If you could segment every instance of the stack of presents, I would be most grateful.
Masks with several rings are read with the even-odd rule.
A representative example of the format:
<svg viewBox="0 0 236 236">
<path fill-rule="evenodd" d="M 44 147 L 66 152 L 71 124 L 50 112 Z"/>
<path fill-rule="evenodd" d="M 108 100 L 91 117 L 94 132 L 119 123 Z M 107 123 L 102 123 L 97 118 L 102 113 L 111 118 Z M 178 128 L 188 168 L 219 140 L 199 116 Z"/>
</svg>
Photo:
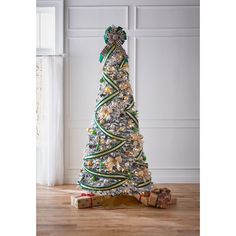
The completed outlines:
<svg viewBox="0 0 236 236">
<path fill-rule="evenodd" d="M 163 188 L 153 187 L 152 191 L 150 192 L 145 192 L 141 194 L 137 194 L 133 195 L 138 201 L 144 205 L 149 207 L 153 207 L 161 209 L 165 209 L 169 207 L 171 205 L 176 204 L 176 198 L 171 195 L 171 191 L 167 188 Z M 87 208 L 91 208 L 101 206 L 105 200 L 109 200 L 109 198 L 115 198 L 115 196 L 103 196 L 92 194 L 88 192 L 81 190 L 76 194 L 71 196 L 71 205 L 75 207 L 80 209 Z"/>
</svg>

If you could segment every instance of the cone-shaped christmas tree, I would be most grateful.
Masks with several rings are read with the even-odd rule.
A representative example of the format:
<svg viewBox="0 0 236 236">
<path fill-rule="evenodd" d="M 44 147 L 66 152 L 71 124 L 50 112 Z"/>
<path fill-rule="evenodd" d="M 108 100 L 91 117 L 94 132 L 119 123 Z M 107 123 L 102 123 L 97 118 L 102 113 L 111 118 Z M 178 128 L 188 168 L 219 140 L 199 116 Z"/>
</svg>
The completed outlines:
<svg viewBox="0 0 236 236">
<path fill-rule="evenodd" d="M 122 45 L 126 39 L 126 32 L 120 27 L 111 26 L 106 29 L 104 37 L 106 45 L 100 55 L 100 62 L 103 62 L 103 72 L 100 81 L 99 93 L 96 102 L 95 113 L 91 128 L 87 128 L 89 135 L 89 141 L 86 146 L 85 153 L 83 160 L 83 166 L 78 183 L 82 188 L 98 194 L 105 195 L 134 194 L 146 191 L 150 191 L 152 185 L 150 172 L 148 170 L 148 165 L 146 162 L 146 157 L 143 151 L 143 137 L 139 132 L 139 127 L 136 108 L 129 79 L 128 68 L 128 57 Z"/>
</svg>

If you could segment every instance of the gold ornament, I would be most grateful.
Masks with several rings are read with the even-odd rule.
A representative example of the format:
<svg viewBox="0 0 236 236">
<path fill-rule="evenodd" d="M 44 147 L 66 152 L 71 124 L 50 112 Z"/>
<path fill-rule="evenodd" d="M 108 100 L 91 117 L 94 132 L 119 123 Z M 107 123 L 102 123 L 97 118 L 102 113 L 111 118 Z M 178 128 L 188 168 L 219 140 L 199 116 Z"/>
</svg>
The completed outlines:
<svg viewBox="0 0 236 236">
<path fill-rule="evenodd" d="M 127 102 L 129 98 L 128 96 L 124 96 L 123 99 L 126 103 Z"/>
<path fill-rule="evenodd" d="M 92 162 L 91 160 L 87 162 L 87 164 L 89 167 L 93 166 L 93 160 Z"/>
<path fill-rule="evenodd" d="M 130 190 L 128 189 L 124 189 L 123 193 L 126 194 L 128 194 Z"/>
<path fill-rule="evenodd" d="M 111 94 L 112 93 L 112 89 L 110 87 L 106 86 L 104 89 L 104 92 L 107 94 Z"/>
<path fill-rule="evenodd" d="M 131 128 L 132 128 L 136 125 L 134 123 L 130 118 L 128 122 L 128 127 Z"/>
<path fill-rule="evenodd" d="M 118 156 L 114 158 L 110 157 L 108 157 L 106 165 L 109 171 L 112 172 L 114 166 L 115 167 L 116 167 L 119 172 L 122 168 L 120 165 L 120 164 L 122 161 L 122 160 L 121 156 Z"/>
</svg>

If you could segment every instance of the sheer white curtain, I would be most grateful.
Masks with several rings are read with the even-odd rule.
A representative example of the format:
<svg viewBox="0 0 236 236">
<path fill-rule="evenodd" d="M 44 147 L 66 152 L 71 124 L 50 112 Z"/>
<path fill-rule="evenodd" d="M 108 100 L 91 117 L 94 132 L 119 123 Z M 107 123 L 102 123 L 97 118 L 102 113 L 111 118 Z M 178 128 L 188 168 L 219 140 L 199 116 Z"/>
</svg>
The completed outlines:
<svg viewBox="0 0 236 236">
<path fill-rule="evenodd" d="M 37 79 L 37 183 L 50 186 L 63 184 L 64 176 L 63 144 L 63 58 L 59 56 L 44 56 L 37 58 L 37 71 L 36 75 Z"/>
</svg>

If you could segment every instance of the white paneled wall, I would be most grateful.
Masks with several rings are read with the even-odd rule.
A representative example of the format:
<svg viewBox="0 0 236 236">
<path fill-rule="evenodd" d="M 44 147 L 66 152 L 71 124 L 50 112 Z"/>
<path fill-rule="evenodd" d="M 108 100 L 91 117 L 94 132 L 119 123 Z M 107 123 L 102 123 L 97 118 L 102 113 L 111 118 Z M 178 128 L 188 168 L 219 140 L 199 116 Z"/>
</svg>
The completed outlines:
<svg viewBox="0 0 236 236">
<path fill-rule="evenodd" d="M 98 92 L 99 80 L 101 76 L 101 65 L 98 60 L 99 54 L 105 45 L 103 39 L 105 29 L 111 24 L 123 26 L 129 35 L 125 47 L 129 54 L 130 72 L 130 79 L 133 86 L 139 115 L 141 133 L 144 135 L 144 151 L 148 157 L 149 167 L 155 182 L 199 182 L 199 0 L 84 0 L 65 0 L 65 7 L 65 87 L 65 179 L 67 183 L 75 183 L 82 163 L 83 151 L 88 138 L 85 128 L 89 127 L 93 116 L 96 97 Z"/>
</svg>

